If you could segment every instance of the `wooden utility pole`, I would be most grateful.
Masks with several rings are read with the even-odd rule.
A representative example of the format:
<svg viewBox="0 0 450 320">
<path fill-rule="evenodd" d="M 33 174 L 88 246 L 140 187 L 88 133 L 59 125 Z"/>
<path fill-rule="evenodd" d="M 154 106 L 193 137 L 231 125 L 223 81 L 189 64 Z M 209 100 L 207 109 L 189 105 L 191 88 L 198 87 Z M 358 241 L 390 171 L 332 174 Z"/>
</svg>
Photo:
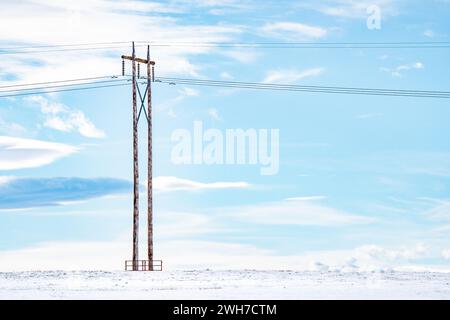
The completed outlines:
<svg viewBox="0 0 450 320">
<path fill-rule="evenodd" d="M 133 254 L 131 264 L 133 271 L 143 270 L 150 271 L 154 271 L 153 238 L 153 204 L 152 181 L 152 91 L 151 84 L 154 80 L 154 68 L 155 62 L 150 60 L 150 46 L 147 46 L 147 59 L 137 58 L 135 52 L 135 46 L 133 41 L 131 56 L 122 56 L 122 60 L 132 60 L 133 114 L 133 179 L 134 183 L 133 194 Z M 147 201 L 148 211 L 148 260 L 139 260 L 138 248 L 139 244 L 139 176 L 138 149 L 138 125 L 142 110 L 146 117 L 148 126 L 148 175 L 147 179 L 148 197 Z M 147 74 L 146 89 L 142 97 L 139 87 L 140 74 L 136 75 L 136 63 L 147 64 Z M 139 94 L 141 104 L 138 113 L 137 104 L 137 94 Z M 158 260 L 159 264 L 158 267 L 162 270 L 162 261 Z M 125 268 L 127 269 L 129 260 L 125 262 Z M 147 97 L 147 111 L 144 105 Z M 124 63 L 121 74 L 124 75 Z M 138 71 L 140 69 L 138 64 Z"/>
<path fill-rule="evenodd" d="M 138 122 L 136 94 L 137 87 L 136 76 L 136 65 L 135 46 L 133 41 L 132 48 L 132 87 L 133 109 L 133 180 L 134 184 L 133 193 L 133 248 L 133 271 L 138 271 L 139 249 L 139 175 L 138 152 Z"/>
<path fill-rule="evenodd" d="M 148 259 L 150 262 L 149 267 L 149 271 L 153 271 L 153 209 L 152 179 L 152 117 L 152 94 L 151 81 L 153 78 L 151 63 L 150 58 L 150 46 L 147 46 L 147 103 L 148 111 L 147 109 L 148 125 L 148 183 L 147 187 L 148 193 Z"/>
</svg>

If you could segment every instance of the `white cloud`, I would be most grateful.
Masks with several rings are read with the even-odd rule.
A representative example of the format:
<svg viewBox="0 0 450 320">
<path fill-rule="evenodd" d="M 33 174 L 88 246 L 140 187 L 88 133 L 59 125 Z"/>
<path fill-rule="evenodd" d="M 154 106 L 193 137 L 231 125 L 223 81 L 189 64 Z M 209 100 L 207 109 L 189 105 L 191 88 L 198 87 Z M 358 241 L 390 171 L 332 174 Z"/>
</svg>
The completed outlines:
<svg viewBox="0 0 450 320">
<path fill-rule="evenodd" d="M 433 30 L 428 29 L 424 31 L 423 34 L 423 35 L 427 37 L 432 38 L 436 35 L 435 34 Z"/>
<path fill-rule="evenodd" d="M 384 67 L 380 68 L 381 71 L 389 73 L 394 77 L 402 77 L 404 72 L 406 72 L 412 70 L 420 70 L 425 68 L 424 64 L 421 62 L 416 62 L 416 63 L 401 65 L 398 66 L 393 68 L 388 68 Z"/>
<path fill-rule="evenodd" d="M 45 118 L 44 125 L 46 127 L 65 132 L 78 131 L 82 136 L 93 138 L 101 138 L 105 137 L 105 133 L 94 125 L 85 115 L 82 111 L 70 108 L 67 106 L 60 103 L 50 101 L 42 96 L 33 96 L 26 99 L 28 101 L 36 103 L 41 107 L 41 111 Z"/>
<path fill-rule="evenodd" d="M 2 3 L 0 14 L 0 21 L 9 28 L 0 28 L 0 39 L 6 43 L 22 45 L 32 45 L 78 43 L 91 43 L 106 42 L 131 41 L 130 36 L 140 41 L 169 42 L 209 42 L 232 41 L 235 35 L 241 34 L 241 26 L 189 24 L 181 23 L 169 13 L 193 9 L 188 6 L 181 6 L 169 3 L 151 3 L 143 1 L 83 0 L 75 2 L 69 0 L 53 1 L 44 1 L 28 1 L 19 6 L 15 3 Z M 115 44 L 120 47 L 104 50 L 70 51 L 51 52 L 51 54 L 3 55 L 0 64 L 0 79 L 13 75 L 16 80 L 9 83 L 29 83 L 116 74 L 120 73 L 120 55 L 130 51 L 130 44 Z M 191 56 L 217 51 L 215 47 L 152 47 L 152 57 L 157 63 L 156 72 L 160 75 L 181 75 L 198 76 L 202 66 L 191 62 Z M 144 48 L 137 46 L 137 55 L 144 54 Z M 124 20 L 128 23 L 117 23 Z"/>
<path fill-rule="evenodd" d="M 119 239 L 111 241 L 49 242 L 17 250 L 0 251 L 0 270 L 5 271 L 38 270 L 122 270 L 124 260 L 130 259 L 131 249 L 131 241 Z M 268 251 L 249 245 L 229 243 L 204 241 L 186 240 L 178 240 L 162 241 L 155 249 L 155 259 L 162 258 L 168 269 L 201 268 L 212 266 L 217 268 L 233 266 L 233 261 L 239 261 L 240 265 L 247 263 L 252 266 L 251 260 L 244 257 L 267 254 Z M 141 256 L 145 255 L 142 249 Z"/>
<path fill-rule="evenodd" d="M 154 224 L 159 226 L 155 232 L 158 237 L 166 239 L 175 239 L 191 237 L 212 233 L 224 232 L 228 230 L 222 226 L 219 222 L 215 220 L 213 216 L 207 214 L 203 214 L 187 212 L 165 212 L 156 216 Z"/>
<path fill-rule="evenodd" d="M 126 241 L 96 242 L 55 242 L 41 243 L 25 248 L 17 250 L 0 251 L 0 255 L 2 263 L 0 263 L 0 270 L 7 271 L 38 270 L 80 270 L 103 269 L 101 270 L 121 269 L 124 260 L 128 258 L 130 245 Z M 14 264 L 10 263 L 14 260 Z M 11 262 L 5 263 L 7 261 Z"/>
<path fill-rule="evenodd" d="M 286 201 L 314 201 L 323 200 L 327 198 L 324 196 L 306 196 L 304 197 L 298 197 L 288 198 L 284 200 Z"/>
<path fill-rule="evenodd" d="M 277 202 L 265 203 L 234 208 L 224 209 L 228 215 L 232 216 L 237 219 L 253 223 L 275 225 L 295 225 L 318 226 L 332 226 L 336 227 L 348 225 L 363 224 L 369 224 L 375 222 L 374 218 L 357 215 L 342 211 L 326 205 L 316 203 L 317 200 L 324 199 L 316 197 L 311 198 L 301 197 Z"/>
<path fill-rule="evenodd" d="M 194 97 L 199 96 L 199 94 L 198 90 L 192 89 L 193 88 L 183 87 L 179 92 L 180 94 L 185 96 Z"/>
<path fill-rule="evenodd" d="M 450 260 L 450 249 L 445 249 L 447 250 L 442 250 L 441 254 L 444 259 L 449 260 Z"/>
<path fill-rule="evenodd" d="M 126 194 L 132 190 L 132 183 L 128 180 L 109 178 L 76 178 L 72 177 L 42 178 L 15 177 L 6 179 L 3 184 L 0 184 L 0 211 L 15 209 L 31 209 L 41 207 L 46 207 L 78 204 L 94 198 L 113 196 L 119 194 Z"/>
<path fill-rule="evenodd" d="M 315 1 L 313 4 L 309 4 L 303 5 L 309 8 L 320 12 L 326 15 L 342 18 L 359 19 L 364 19 L 368 17 L 367 8 L 374 5 L 379 7 L 383 18 L 391 16 L 396 15 L 398 11 L 393 0 L 329 0 L 322 4 L 317 4 Z"/>
<path fill-rule="evenodd" d="M 411 270 L 418 269 L 419 265 L 410 264 L 411 262 L 431 255 L 429 248 L 421 244 L 407 246 L 388 248 L 377 245 L 365 245 L 349 250 L 321 251 L 307 253 L 302 257 L 313 264 L 311 270 L 317 270 L 317 267 L 313 266 L 318 264 L 320 268 L 329 270 L 350 271 L 368 271 L 391 270 Z"/>
<path fill-rule="evenodd" d="M 376 245 L 369 245 L 358 248 L 358 252 L 371 258 L 382 260 L 394 261 L 397 260 L 410 260 L 419 259 L 425 257 L 429 252 L 429 247 L 428 247 L 421 243 L 414 246 L 392 249 L 386 249 Z"/>
<path fill-rule="evenodd" d="M 50 117 L 45 120 L 44 126 L 50 128 L 60 131 L 69 132 L 73 129 L 73 127 L 71 123 L 67 121 L 68 122 L 63 121 L 61 118 L 57 117 Z"/>
<path fill-rule="evenodd" d="M 14 177 L 10 176 L 0 176 L 0 186 L 4 185 L 14 180 Z"/>
<path fill-rule="evenodd" d="M 210 117 L 214 120 L 220 121 L 221 119 L 221 118 L 217 109 L 215 108 L 208 108 L 207 112 Z"/>
<path fill-rule="evenodd" d="M 170 109 L 167 111 L 167 115 L 172 118 L 176 118 L 177 116 L 177 115 L 174 110 L 175 109 L 170 108 L 172 109 Z"/>
<path fill-rule="evenodd" d="M 446 224 L 447 225 L 444 225 L 437 227 L 432 230 L 432 234 L 440 236 L 441 235 L 445 235 L 449 233 L 450 231 L 450 225 Z"/>
<path fill-rule="evenodd" d="M 324 73 L 324 68 L 312 68 L 314 69 L 302 70 L 292 69 L 274 70 L 270 70 L 267 74 L 262 83 L 276 83 L 289 84 L 311 77 L 316 77 Z"/>
<path fill-rule="evenodd" d="M 163 192 L 175 191 L 184 190 L 190 191 L 203 190 L 226 189 L 237 189 L 248 188 L 251 186 L 246 182 L 214 182 L 206 183 L 185 179 L 183 179 L 171 176 L 160 176 L 153 179 L 153 185 L 155 190 Z"/>
<path fill-rule="evenodd" d="M 197 11 L 198 10 L 204 10 L 206 9 L 209 14 L 216 15 L 228 15 L 236 13 L 241 13 L 250 10 L 252 7 L 252 0 L 177 0 L 176 3 L 179 6 L 184 7 L 185 10 Z"/>
<path fill-rule="evenodd" d="M 228 50 L 221 52 L 224 55 L 237 61 L 241 63 L 248 64 L 253 62 L 256 61 L 260 54 L 251 49 L 244 49 L 240 49 L 232 50 Z"/>
<path fill-rule="evenodd" d="M 177 116 L 176 107 L 187 98 L 191 98 L 196 97 L 200 95 L 200 91 L 187 87 L 182 87 L 182 89 L 178 91 L 178 95 L 165 101 L 157 103 L 155 106 L 155 111 L 160 112 L 167 112 L 167 116 L 175 118 Z"/>
<path fill-rule="evenodd" d="M 345 250 L 306 252 L 300 255 L 277 255 L 273 251 L 246 244 L 180 239 L 159 241 L 155 249 L 155 258 L 164 260 L 165 270 L 194 269 L 244 269 L 267 270 L 326 270 L 347 272 L 362 271 L 401 270 L 428 270 L 427 267 L 411 264 L 411 261 L 427 255 L 418 245 L 403 249 L 391 248 L 385 248 L 375 245 L 371 245 Z M 48 242 L 16 250 L 0 251 L 0 271 L 41 270 L 122 270 L 124 260 L 130 259 L 131 249 L 131 242 L 127 236 L 120 239 L 110 241 Z M 141 255 L 145 254 L 145 250 L 141 250 Z M 397 254 L 404 251 L 409 254 Z M 434 271 L 438 268 L 428 268 Z"/>
<path fill-rule="evenodd" d="M 61 158 L 77 152 L 78 148 L 66 144 L 19 138 L 4 136 L 0 136 L 0 170 L 13 170 L 18 169 L 40 167 L 51 163 Z"/>
<path fill-rule="evenodd" d="M 227 72 L 221 72 L 220 74 L 220 78 L 224 79 L 225 80 L 231 80 L 235 78 L 229 73 Z"/>
<path fill-rule="evenodd" d="M 28 2 L 47 6 L 47 7 L 55 9 L 64 9 L 75 14 L 78 12 L 83 10 L 84 5 L 89 4 L 90 8 L 97 10 L 122 11 L 129 11 L 139 13 L 177 13 L 181 12 L 181 8 L 177 8 L 169 4 L 163 4 L 155 2 L 147 2 L 135 0 L 117 0 L 113 1 L 103 0 L 81 0 L 76 3 L 64 1 L 55 2 L 51 0 L 32 0 Z"/>
<path fill-rule="evenodd" d="M 8 122 L 3 119 L 0 116 L 0 133 L 9 135 L 14 136 L 18 136 L 25 135 L 27 132 L 26 128 L 21 125 L 17 123 L 12 122 Z"/>
<path fill-rule="evenodd" d="M 239 6 L 240 2 L 241 3 L 246 1 L 235 0 L 183 0 L 181 1 L 190 5 L 193 5 L 201 7 L 215 7 L 220 6 L 218 7 L 225 6 L 231 6 L 231 7 L 235 6 Z"/>
<path fill-rule="evenodd" d="M 327 29 L 321 27 L 315 26 L 294 22 L 276 22 L 274 23 L 268 23 L 261 28 L 262 33 L 269 37 L 277 38 L 286 40 L 291 41 L 301 41 L 311 39 L 320 39 L 326 37 L 328 33 Z"/>
<path fill-rule="evenodd" d="M 450 219 L 450 201 L 445 199 L 430 199 L 434 205 L 431 209 L 427 210 L 424 214 L 424 216 L 432 220 L 437 221 L 449 221 Z"/>
</svg>

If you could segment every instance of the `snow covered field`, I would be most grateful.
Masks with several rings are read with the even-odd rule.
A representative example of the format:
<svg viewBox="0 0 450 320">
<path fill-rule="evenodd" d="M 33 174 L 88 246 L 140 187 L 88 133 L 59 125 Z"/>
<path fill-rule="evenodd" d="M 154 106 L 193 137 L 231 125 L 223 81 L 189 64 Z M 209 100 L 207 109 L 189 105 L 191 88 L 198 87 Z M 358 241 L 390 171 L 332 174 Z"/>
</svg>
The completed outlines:
<svg viewBox="0 0 450 320">
<path fill-rule="evenodd" d="M 205 270 L 201 271 L 172 271 L 148 273 L 88 271 L 70 271 L 0 272 L 0 299 L 450 299 L 450 273 L 412 272 L 383 272 L 366 273 L 274 271 L 212 271 Z"/>
</svg>

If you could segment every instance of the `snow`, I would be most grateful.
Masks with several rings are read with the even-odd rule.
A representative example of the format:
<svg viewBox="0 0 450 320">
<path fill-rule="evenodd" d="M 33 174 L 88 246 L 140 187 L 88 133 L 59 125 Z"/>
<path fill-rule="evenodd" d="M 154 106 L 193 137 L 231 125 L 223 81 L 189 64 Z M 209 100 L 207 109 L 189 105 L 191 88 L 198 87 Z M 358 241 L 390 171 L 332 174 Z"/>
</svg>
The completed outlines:
<svg viewBox="0 0 450 320">
<path fill-rule="evenodd" d="M 48 271 L 4 272 L 0 273 L 0 299 L 191 299 L 357 299 L 450 299 L 450 273 L 416 272 L 340 272 L 323 270 L 314 272 L 296 271 L 266 271 L 244 270 L 215 271 L 211 270 L 191 271 L 135 272 L 118 271 L 114 272 L 98 271 Z"/>
</svg>

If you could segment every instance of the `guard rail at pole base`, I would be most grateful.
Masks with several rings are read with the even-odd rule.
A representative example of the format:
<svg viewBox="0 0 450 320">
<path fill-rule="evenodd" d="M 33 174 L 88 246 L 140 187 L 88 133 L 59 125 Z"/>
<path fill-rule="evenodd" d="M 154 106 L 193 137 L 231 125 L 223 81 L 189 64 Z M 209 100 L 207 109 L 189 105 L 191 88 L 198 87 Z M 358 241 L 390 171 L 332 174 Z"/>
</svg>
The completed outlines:
<svg viewBox="0 0 450 320">
<path fill-rule="evenodd" d="M 137 261 L 130 260 L 126 260 L 125 263 L 125 270 L 128 271 L 162 271 L 163 269 L 163 261 L 161 260 L 155 260 L 151 261 L 147 260 L 135 260 Z"/>
</svg>

